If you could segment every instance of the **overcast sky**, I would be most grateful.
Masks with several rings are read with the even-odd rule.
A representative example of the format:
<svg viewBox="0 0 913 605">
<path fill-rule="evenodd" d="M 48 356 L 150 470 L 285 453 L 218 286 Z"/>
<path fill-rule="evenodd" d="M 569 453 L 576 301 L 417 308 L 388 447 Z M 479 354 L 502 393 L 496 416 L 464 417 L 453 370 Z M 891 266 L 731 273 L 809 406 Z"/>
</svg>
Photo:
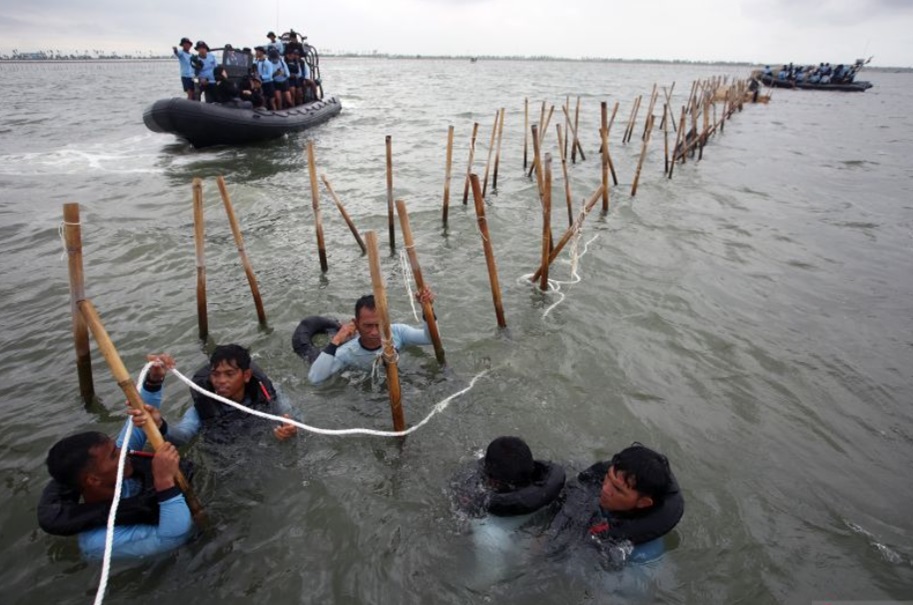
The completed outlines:
<svg viewBox="0 0 913 605">
<path fill-rule="evenodd" d="M 0 12 L 0 52 L 47 50 L 101 49 L 122 52 L 168 51 L 182 36 L 204 40 L 212 46 L 228 42 L 240 47 L 264 42 L 268 30 L 286 31 L 291 28 L 307 33 L 310 42 L 323 51 L 373 51 L 403 54 L 499 55 L 624 58 L 745 61 L 754 63 L 819 62 L 843 63 L 874 55 L 871 65 L 913 67 L 913 0 L 541 0 L 240 0 L 193 1 L 161 0 L 142 4 L 121 0 L 29 0 Z"/>
</svg>

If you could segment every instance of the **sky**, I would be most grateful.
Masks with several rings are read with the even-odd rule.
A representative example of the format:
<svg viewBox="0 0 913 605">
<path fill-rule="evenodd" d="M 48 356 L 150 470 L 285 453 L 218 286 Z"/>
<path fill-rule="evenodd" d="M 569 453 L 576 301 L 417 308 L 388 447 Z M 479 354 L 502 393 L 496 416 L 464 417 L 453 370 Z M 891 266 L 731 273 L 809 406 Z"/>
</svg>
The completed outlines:
<svg viewBox="0 0 913 605">
<path fill-rule="evenodd" d="M 328 0 L 324 2 L 281 0 L 222 0 L 214 2 L 163 0 L 139 4 L 120 0 L 32 0 L 15 4 L 15 11 L 0 9 L 0 54 L 56 49 L 68 52 L 87 49 L 132 53 L 136 51 L 166 53 L 184 36 L 218 46 L 227 42 L 239 47 L 265 43 L 267 31 L 303 31 L 318 50 L 433 55 L 539 56 L 708 61 L 735 61 L 753 63 L 845 63 L 873 55 L 872 66 L 913 68 L 913 0 L 625 0 Z M 0 0 L 9 7 L 14 0 Z"/>
</svg>

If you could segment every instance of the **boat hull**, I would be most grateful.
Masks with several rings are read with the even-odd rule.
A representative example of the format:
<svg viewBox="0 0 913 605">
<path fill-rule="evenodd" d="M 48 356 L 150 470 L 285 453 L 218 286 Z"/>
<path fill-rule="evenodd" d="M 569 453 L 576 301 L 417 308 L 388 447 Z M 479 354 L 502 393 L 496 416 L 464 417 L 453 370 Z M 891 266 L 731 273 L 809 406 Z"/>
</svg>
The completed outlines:
<svg viewBox="0 0 913 605">
<path fill-rule="evenodd" d="M 797 88 L 805 90 L 821 90 L 832 91 L 855 92 L 862 92 L 872 87 L 872 83 L 867 81 L 857 81 L 849 83 L 822 84 L 818 83 L 786 81 L 765 76 L 761 79 L 764 85 L 779 88 Z"/>
<path fill-rule="evenodd" d="M 198 148 L 220 145 L 238 145 L 278 138 L 288 133 L 304 130 L 320 124 L 339 114 L 341 110 L 341 103 L 335 96 L 309 103 L 290 109 L 276 112 L 260 109 L 247 109 L 225 104 L 205 103 L 180 98 L 164 99 L 155 102 L 144 111 L 143 119 L 146 126 L 154 132 L 175 134 Z"/>
</svg>

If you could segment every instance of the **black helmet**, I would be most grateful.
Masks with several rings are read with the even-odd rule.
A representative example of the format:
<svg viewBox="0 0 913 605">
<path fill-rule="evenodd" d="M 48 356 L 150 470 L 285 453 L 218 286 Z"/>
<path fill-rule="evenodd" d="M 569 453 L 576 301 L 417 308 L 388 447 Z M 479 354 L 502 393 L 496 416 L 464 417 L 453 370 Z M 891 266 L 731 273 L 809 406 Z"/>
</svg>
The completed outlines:
<svg viewBox="0 0 913 605">
<path fill-rule="evenodd" d="M 185 37 L 183 37 L 180 42 L 179 45 L 182 46 L 185 44 L 193 44 L 191 40 L 189 38 Z"/>
<path fill-rule="evenodd" d="M 208 51 L 210 50 L 208 46 L 204 41 L 200 40 L 196 44 L 194 48 L 195 50 L 199 50 L 200 48 L 204 48 Z"/>
</svg>

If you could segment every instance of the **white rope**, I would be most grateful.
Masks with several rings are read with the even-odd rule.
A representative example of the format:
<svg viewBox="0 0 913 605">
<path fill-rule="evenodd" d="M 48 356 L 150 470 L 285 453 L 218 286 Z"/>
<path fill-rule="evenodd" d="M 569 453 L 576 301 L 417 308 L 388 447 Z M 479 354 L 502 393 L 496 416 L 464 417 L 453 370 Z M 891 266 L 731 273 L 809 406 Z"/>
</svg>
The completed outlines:
<svg viewBox="0 0 913 605">
<path fill-rule="evenodd" d="M 127 421 L 118 461 L 117 476 L 112 504 L 109 512 L 100 582 L 93 605 L 101 605 L 104 599 L 109 577 L 111 559 L 113 547 L 113 535 L 115 524 L 115 520 L 121 497 L 123 482 L 123 475 L 133 427 L 132 421 Z M 147 374 L 153 363 L 149 362 L 143 368 L 138 379 L 137 390 L 141 388 Z"/>
<path fill-rule="evenodd" d="M 467 387 L 449 396 L 435 405 L 431 412 L 419 423 L 403 431 L 384 431 L 360 428 L 344 429 L 323 429 L 311 426 L 292 419 L 252 409 L 204 389 L 182 374 L 176 368 L 170 371 L 192 389 L 208 397 L 254 416 L 286 424 L 291 424 L 303 430 L 317 434 L 332 436 L 339 436 L 360 434 L 383 437 L 401 437 L 411 434 L 426 424 L 435 415 L 445 410 L 453 400 L 472 389 L 478 380 L 490 371 L 484 370 L 474 376 Z"/>
<path fill-rule="evenodd" d="M 410 276 L 415 277 L 412 273 L 411 267 L 407 259 L 407 254 L 405 249 L 400 249 L 400 258 L 402 274 L 404 283 L 408 292 L 408 297 L 416 323 L 420 321 L 415 304 L 415 296 L 411 286 Z"/>
<path fill-rule="evenodd" d="M 547 292 L 557 294 L 560 298 L 546 309 L 543 314 L 543 318 L 547 317 L 551 312 L 555 308 L 565 300 L 566 296 L 561 290 L 561 285 L 570 285 L 579 283 L 582 279 L 578 272 L 579 266 L 579 260 L 587 253 L 589 245 L 599 237 L 595 235 L 585 243 L 583 252 L 578 253 L 581 230 L 577 229 L 573 237 L 573 242 L 571 245 L 571 255 L 570 264 L 571 274 L 573 279 L 568 281 L 555 280 L 551 278 L 547 280 L 548 286 Z M 530 273 L 522 276 L 518 282 L 523 282 L 534 285 L 531 279 L 535 273 Z"/>
</svg>

